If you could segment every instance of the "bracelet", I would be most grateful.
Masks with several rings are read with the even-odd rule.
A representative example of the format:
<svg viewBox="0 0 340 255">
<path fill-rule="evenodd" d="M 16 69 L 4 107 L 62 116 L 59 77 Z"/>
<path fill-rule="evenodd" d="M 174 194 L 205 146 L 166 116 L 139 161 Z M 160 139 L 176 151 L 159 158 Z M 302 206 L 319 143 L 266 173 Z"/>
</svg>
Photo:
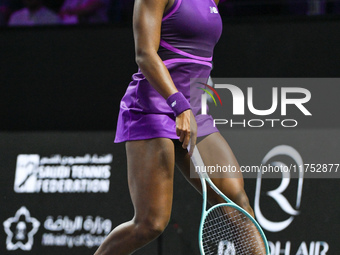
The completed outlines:
<svg viewBox="0 0 340 255">
<path fill-rule="evenodd" d="M 190 109 L 191 108 L 189 103 L 188 101 L 181 92 L 176 92 L 168 97 L 167 102 L 167 103 L 173 111 L 175 116 L 176 117 L 186 110 Z"/>
</svg>

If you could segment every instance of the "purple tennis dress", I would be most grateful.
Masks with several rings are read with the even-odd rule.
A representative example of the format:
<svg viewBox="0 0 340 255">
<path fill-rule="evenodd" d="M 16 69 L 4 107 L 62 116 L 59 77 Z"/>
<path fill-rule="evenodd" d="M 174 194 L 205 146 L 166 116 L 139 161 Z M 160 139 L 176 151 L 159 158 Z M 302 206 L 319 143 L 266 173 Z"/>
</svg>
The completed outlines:
<svg viewBox="0 0 340 255">
<path fill-rule="evenodd" d="M 175 0 L 174 4 L 164 15 L 162 21 L 160 46 L 158 52 L 160 57 L 169 71 L 174 83 L 177 88 L 190 102 L 192 110 L 197 122 L 198 130 L 198 137 L 207 135 L 219 131 L 213 125 L 213 118 L 209 115 L 200 115 L 200 99 L 203 91 L 196 88 L 190 94 L 190 79 L 203 78 L 205 83 L 208 79 L 211 71 L 213 50 L 221 34 L 222 28 L 222 22 L 216 5 L 213 0 Z M 163 97 L 151 86 L 139 69 L 138 72 L 134 74 L 125 94 L 121 101 L 116 133 L 115 142 L 122 142 L 132 140 L 140 140 L 163 137 L 164 138 L 177 139 L 175 117 L 173 111 L 168 105 Z"/>
</svg>

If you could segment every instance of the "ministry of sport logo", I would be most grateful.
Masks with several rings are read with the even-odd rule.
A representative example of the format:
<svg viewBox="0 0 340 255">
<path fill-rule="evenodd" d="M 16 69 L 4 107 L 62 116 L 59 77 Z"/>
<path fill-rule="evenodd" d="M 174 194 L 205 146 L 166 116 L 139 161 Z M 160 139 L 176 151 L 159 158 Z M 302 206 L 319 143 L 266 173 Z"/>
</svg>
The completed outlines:
<svg viewBox="0 0 340 255">
<path fill-rule="evenodd" d="M 312 116 L 312 114 L 308 109 L 308 103 L 311 99 L 311 93 L 308 89 L 300 87 L 291 87 L 287 80 L 282 81 L 278 79 L 272 79 L 273 86 L 268 86 L 264 89 L 263 86 L 255 86 L 262 82 L 268 85 L 269 81 L 265 79 L 255 80 L 253 87 L 247 87 L 245 92 L 241 89 L 246 84 L 251 84 L 251 80 L 246 78 L 246 83 L 241 78 L 234 80 L 235 84 L 227 83 L 229 80 L 221 79 L 214 79 L 215 83 L 210 85 L 193 79 L 192 81 L 195 88 L 191 93 L 196 93 L 197 89 L 203 90 L 205 93 L 202 94 L 200 100 L 201 115 L 208 115 L 208 101 L 212 102 L 219 108 L 212 114 L 213 118 L 213 126 L 224 127 L 248 127 L 252 128 L 267 127 L 279 127 L 289 128 L 298 126 L 299 122 L 297 118 L 302 118 L 308 116 Z M 223 100 L 223 97 L 231 97 L 232 99 Z M 222 100 L 229 104 L 226 106 L 222 104 Z M 236 86 L 239 81 L 243 86 Z M 249 116 L 256 116 L 256 118 L 249 118 Z M 275 86 L 277 84 L 283 87 Z M 219 104 L 215 98 L 217 97 Z M 261 107 L 256 106 L 261 104 Z"/>
<path fill-rule="evenodd" d="M 7 250 L 15 250 L 20 249 L 26 251 L 31 250 L 34 242 L 34 236 L 37 232 L 41 223 L 36 219 L 32 217 L 26 207 L 23 206 L 16 212 L 14 217 L 8 218 L 3 224 L 5 232 L 7 235 L 6 244 Z"/>
<path fill-rule="evenodd" d="M 76 215 L 72 216 L 66 215 L 48 215 L 43 221 L 40 215 L 40 221 L 33 217 L 26 207 L 22 206 L 15 214 L 13 217 L 10 217 L 3 222 L 4 231 L 7 235 L 6 242 L 6 247 L 8 251 L 12 251 L 20 249 L 24 251 L 31 251 L 34 245 L 34 239 L 41 239 L 40 248 L 41 246 L 50 247 L 66 247 L 70 248 L 83 247 L 92 248 L 100 245 L 112 229 L 112 222 L 111 220 L 98 215 L 89 215 L 85 216 L 81 215 Z M 35 235 L 39 232 L 39 235 Z"/>
</svg>

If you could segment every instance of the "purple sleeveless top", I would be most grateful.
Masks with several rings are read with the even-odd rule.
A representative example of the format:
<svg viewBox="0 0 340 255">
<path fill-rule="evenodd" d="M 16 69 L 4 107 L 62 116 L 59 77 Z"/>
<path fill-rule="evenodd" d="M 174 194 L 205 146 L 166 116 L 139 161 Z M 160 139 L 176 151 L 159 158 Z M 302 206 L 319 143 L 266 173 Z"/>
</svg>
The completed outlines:
<svg viewBox="0 0 340 255">
<path fill-rule="evenodd" d="M 207 81 L 211 72 L 213 50 L 221 34 L 222 28 L 222 22 L 216 5 L 213 0 L 175 0 L 174 4 L 164 15 L 162 21 L 160 46 L 158 52 L 169 72 L 177 89 L 190 101 L 193 112 L 196 118 L 198 129 L 198 137 L 207 135 L 219 131 L 213 126 L 212 117 L 209 115 L 199 115 L 200 111 L 200 98 L 203 91 L 195 87 L 190 94 L 190 80 L 198 79 Z M 125 94 L 121 101 L 116 133 L 115 142 L 121 142 L 131 140 L 139 140 L 163 137 L 173 139 L 177 139 L 175 117 L 172 110 L 167 104 L 165 99 L 151 86 L 139 69 L 138 72 L 134 74 Z"/>
</svg>

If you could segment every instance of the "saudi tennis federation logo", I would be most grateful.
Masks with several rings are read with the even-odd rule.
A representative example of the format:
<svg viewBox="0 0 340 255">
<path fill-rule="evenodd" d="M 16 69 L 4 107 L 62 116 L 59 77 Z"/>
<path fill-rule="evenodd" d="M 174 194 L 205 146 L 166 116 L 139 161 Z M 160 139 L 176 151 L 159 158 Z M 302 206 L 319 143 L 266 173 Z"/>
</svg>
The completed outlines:
<svg viewBox="0 0 340 255">
<path fill-rule="evenodd" d="M 15 250 L 20 249 L 26 251 L 31 250 L 34 242 L 34 238 L 33 237 L 39 229 L 40 223 L 37 219 L 31 217 L 30 212 L 23 205 L 16 213 L 14 217 L 9 218 L 3 223 L 4 229 L 7 235 L 6 244 L 8 250 Z"/>
<path fill-rule="evenodd" d="M 15 192 L 20 193 L 35 193 L 38 179 L 39 166 L 40 156 L 35 154 L 28 155 L 24 155 L 22 154 L 17 156 L 17 163 L 15 179 L 14 188 Z"/>
<path fill-rule="evenodd" d="M 213 94 L 215 94 L 219 101 L 221 106 L 223 105 L 219 94 L 217 92 L 213 87 L 207 84 L 200 82 L 199 83 L 205 86 L 205 88 L 197 87 L 199 89 L 204 90 L 202 91 L 206 92 L 201 95 L 201 113 L 202 115 L 206 115 L 207 113 L 207 95 L 211 96 L 210 97 L 213 101 L 215 105 L 216 106 L 217 106 L 217 102 Z"/>
</svg>

